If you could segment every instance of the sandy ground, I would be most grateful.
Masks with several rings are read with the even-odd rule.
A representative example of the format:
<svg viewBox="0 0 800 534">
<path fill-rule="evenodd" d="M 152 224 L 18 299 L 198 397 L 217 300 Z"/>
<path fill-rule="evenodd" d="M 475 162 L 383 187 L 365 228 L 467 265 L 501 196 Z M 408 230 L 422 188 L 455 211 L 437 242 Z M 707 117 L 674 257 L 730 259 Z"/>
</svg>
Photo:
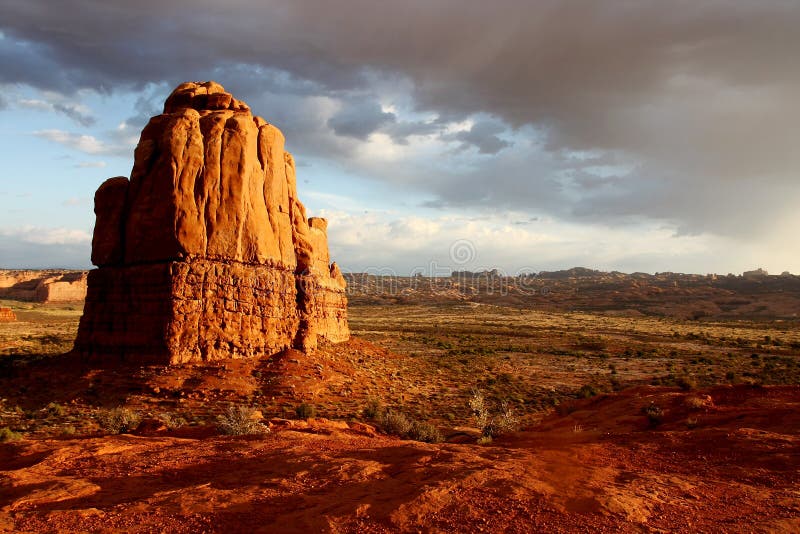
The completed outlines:
<svg viewBox="0 0 800 534">
<path fill-rule="evenodd" d="M 364 424 L 318 420 L 285 423 L 276 420 L 272 432 L 263 436 L 227 437 L 213 435 L 213 429 L 153 430 L 145 434 L 19 441 L 0 445 L 0 530 L 22 532 L 318 532 L 586 532 L 798 532 L 800 520 L 800 388 L 791 386 L 760 387 L 724 386 L 688 393 L 676 389 L 643 387 L 581 401 L 543 420 L 539 426 L 481 445 L 469 443 L 422 444 L 376 434 Z M 641 411 L 653 403 L 661 408 L 661 421 L 655 427 Z"/>
</svg>

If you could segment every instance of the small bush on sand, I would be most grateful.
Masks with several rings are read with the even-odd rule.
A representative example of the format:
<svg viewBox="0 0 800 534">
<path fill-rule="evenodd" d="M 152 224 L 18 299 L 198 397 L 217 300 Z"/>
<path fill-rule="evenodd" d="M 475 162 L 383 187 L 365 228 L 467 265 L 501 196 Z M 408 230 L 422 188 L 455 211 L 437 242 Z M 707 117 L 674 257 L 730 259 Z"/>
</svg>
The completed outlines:
<svg viewBox="0 0 800 534">
<path fill-rule="evenodd" d="M 496 437 L 502 434 L 512 432 L 517 430 L 519 426 L 519 420 L 514 413 L 510 405 L 507 401 L 501 401 L 499 410 L 496 414 L 492 414 L 490 410 L 487 402 L 481 391 L 475 388 L 472 392 L 472 396 L 469 401 L 469 406 L 473 413 L 476 425 L 481 431 L 483 437 Z"/>
<path fill-rule="evenodd" d="M 141 419 L 136 412 L 124 407 L 118 407 L 108 410 L 103 410 L 98 413 L 97 418 L 101 428 L 110 433 L 115 434 L 120 434 L 130 432 L 135 429 Z"/>
<path fill-rule="evenodd" d="M 315 417 L 316 411 L 314 406 L 306 403 L 302 403 L 295 408 L 295 413 L 299 419 L 306 419 Z"/>
<path fill-rule="evenodd" d="M 381 400 L 373 397 L 367 398 L 367 403 L 362 412 L 364 417 L 371 420 L 375 420 L 382 414 L 383 410 L 383 406 Z"/>
<path fill-rule="evenodd" d="M 174 429 L 179 428 L 188 424 L 185 418 L 168 413 L 162 413 L 158 415 L 158 419 L 169 429 Z"/>
<path fill-rule="evenodd" d="M 440 431 L 432 423 L 414 421 L 408 434 L 408 437 L 417 441 L 429 443 L 437 443 L 443 441 L 443 437 Z"/>
<path fill-rule="evenodd" d="M 472 389 L 472 395 L 469 401 L 469 406 L 475 419 L 476 426 L 482 431 L 483 435 L 491 435 L 491 418 L 485 398 L 482 392 L 477 389 Z"/>
<path fill-rule="evenodd" d="M 257 410 L 251 407 L 245 406 L 229 406 L 223 415 L 218 416 L 217 421 L 218 430 L 227 435 L 246 435 L 268 433 L 270 429 L 259 421 L 259 414 Z"/>
<path fill-rule="evenodd" d="M 510 405 L 507 401 L 501 401 L 500 410 L 495 423 L 496 431 L 502 434 L 516 431 L 519 427 L 519 421 Z"/>
<path fill-rule="evenodd" d="M 382 410 L 376 418 L 378 424 L 384 432 L 420 442 L 435 443 L 443 441 L 443 436 L 436 426 L 430 423 L 416 421 L 410 418 L 400 411 Z"/>
<path fill-rule="evenodd" d="M 413 424 L 404 413 L 389 410 L 384 413 L 380 419 L 380 425 L 386 433 L 402 436 L 406 436 L 411 430 Z"/>
<path fill-rule="evenodd" d="M 46 413 L 50 416 L 59 417 L 65 415 L 66 409 L 61 405 L 54 402 L 50 402 L 45 408 Z"/>
<path fill-rule="evenodd" d="M 15 432 L 9 428 L 5 427 L 0 428 L 0 442 L 6 442 L 17 441 L 23 438 L 20 433 Z"/>
<path fill-rule="evenodd" d="M 643 407 L 642 410 L 643 414 L 647 417 L 649 422 L 651 426 L 656 426 L 660 424 L 662 420 L 663 415 L 663 411 L 661 407 L 657 405 L 653 402 L 651 402 L 650 405 Z"/>
</svg>

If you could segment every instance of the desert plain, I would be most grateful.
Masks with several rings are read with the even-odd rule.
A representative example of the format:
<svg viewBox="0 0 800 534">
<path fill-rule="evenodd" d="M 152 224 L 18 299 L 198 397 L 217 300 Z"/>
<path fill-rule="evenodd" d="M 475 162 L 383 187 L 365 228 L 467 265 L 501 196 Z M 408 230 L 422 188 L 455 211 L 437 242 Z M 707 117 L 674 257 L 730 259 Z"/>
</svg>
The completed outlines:
<svg viewBox="0 0 800 534">
<path fill-rule="evenodd" d="M 78 326 L 82 302 L 40 303 L 4 300 L 18 320 L 0 324 L 1 377 L 0 528 L 9 531 L 136 531 L 525 532 L 538 531 L 709 532 L 713 531 L 796 532 L 800 525 L 800 330 L 790 302 L 799 295 L 796 277 L 730 278 L 727 282 L 703 277 L 665 282 L 634 275 L 565 271 L 527 281 L 522 293 L 502 289 L 520 281 L 473 277 L 442 279 L 348 275 L 350 340 L 305 353 L 291 348 L 271 357 L 166 366 L 129 364 L 91 365 L 69 354 Z M 239 409 L 261 429 L 232 436 L 225 423 Z M 476 417 L 475 394 L 480 395 L 497 428 L 487 438 Z M 653 298 L 672 305 L 653 308 Z M 498 424 L 507 411 L 511 423 Z"/>
</svg>

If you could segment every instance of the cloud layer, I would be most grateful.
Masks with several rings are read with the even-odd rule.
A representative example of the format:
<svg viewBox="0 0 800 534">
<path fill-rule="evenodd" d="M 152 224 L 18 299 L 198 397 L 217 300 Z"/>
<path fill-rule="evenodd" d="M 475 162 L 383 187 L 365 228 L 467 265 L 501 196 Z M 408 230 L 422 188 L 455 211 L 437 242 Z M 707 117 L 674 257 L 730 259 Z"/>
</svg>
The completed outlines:
<svg viewBox="0 0 800 534">
<path fill-rule="evenodd" d="M 800 31 L 800 6 L 792 0 L 673 1 L 480 1 L 332 2 L 205 1 L 131 2 L 64 0 L 56 11 L 48 1 L 7 0 L 0 10 L 0 83 L 23 84 L 54 94 L 142 92 L 127 130 L 138 130 L 172 86 L 187 79 L 216 79 L 285 131 L 294 151 L 336 162 L 348 172 L 420 195 L 428 207 L 477 213 L 525 212 L 532 216 L 545 215 L 569 223 L 633 229 L 661 225 L 677 236 L 713 235 L 752 245 L 770 239 L 776 226 L 799 225 L 800 113 Z M 43 130 L 38 136 L 94 154 L 122 154 L 129 146 L 79 131 Z M 74 104 L 43 102 L 83 126 L 91 126 L 92 114 Z"/>
</svg>

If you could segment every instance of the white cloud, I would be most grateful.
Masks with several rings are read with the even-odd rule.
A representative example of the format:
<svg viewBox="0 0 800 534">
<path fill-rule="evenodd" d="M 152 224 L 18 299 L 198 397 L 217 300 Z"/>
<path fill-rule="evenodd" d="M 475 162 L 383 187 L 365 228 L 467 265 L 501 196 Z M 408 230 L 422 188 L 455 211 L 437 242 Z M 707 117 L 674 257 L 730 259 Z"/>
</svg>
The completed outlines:
<svg viewBox="0 0 800 534">
<path fill-rule="evenodd" d="M 102 142 L 93 136 L 89 135 L 72 133 L 56 129 L 49 129 L 45 130 L 40 130 L 33 132 L 33 135 L 53 142 L 58 143 L 73 149 L 90 154 L 98 154 L 107 153 L 108 147 Z"/>
<path fill-rule="evenodd" d="M 44 99 L 30 99 L 22 98 L 17 100 L 16 103 L 19 107 L 36 110 L 61 114 L 69 118 L 84 127 L 88 127 L 94 125 L 96 121 L 90 108 L 82 103 L 70 101 L 67 97 L 58 93 L 50 91 L 42 91 L 41 93 Z"/>
<path fill-rule="evenodd" d="M 91 234 L 83 230 L 60 227 L 54 228 L 50 228 L 27 225 L 26 226 L 7 228 L 0 228 L 0 236 L 4 237 L 13 238 L 19 242 L 42 245 L 70 245 L 90 243 L 92 238 Z"/>
</svg>

